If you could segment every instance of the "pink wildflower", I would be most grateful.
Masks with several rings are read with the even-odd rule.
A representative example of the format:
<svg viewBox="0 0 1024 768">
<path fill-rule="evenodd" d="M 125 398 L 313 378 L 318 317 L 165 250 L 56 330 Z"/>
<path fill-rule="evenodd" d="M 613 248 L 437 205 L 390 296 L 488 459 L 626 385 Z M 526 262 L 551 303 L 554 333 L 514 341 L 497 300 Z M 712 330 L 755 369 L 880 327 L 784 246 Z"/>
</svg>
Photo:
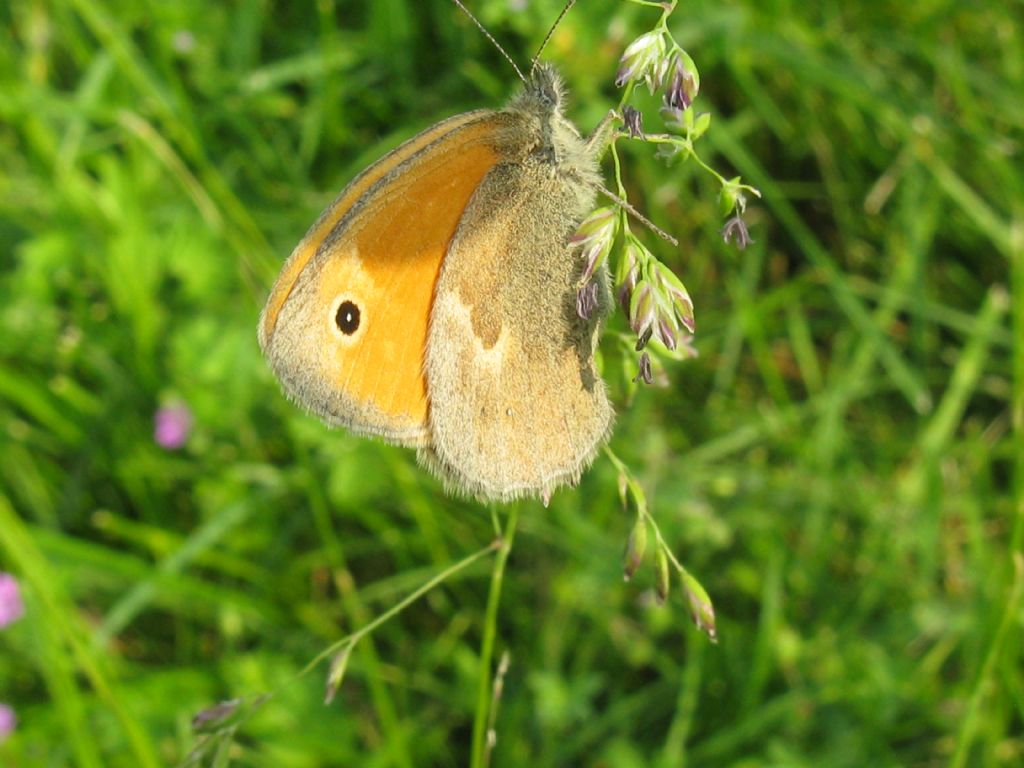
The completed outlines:
<svg viewBox="0 0 1024 768">
<path fill-rule="evenodd" d="M 17 724 L 17 719 L 13 708 L 6 704 L 0 702 L 0 744 L 13 732 Z"/>
<path fill-rule="evenodd" d="M 24 613 L 24 606 L 17 581 L 11 574 L 0 572 L 0 629 L 18 620 Z"/>
<path fill-rule="evenodd" d="M 184 403 L 176 403 L 159 408 L 156 412 L 154 418 L 154 440 L 159 446 L 168 450 L 175 450 L 181 448 L 186 442 L 192 428 L 192 413 Z"/>
</svg>

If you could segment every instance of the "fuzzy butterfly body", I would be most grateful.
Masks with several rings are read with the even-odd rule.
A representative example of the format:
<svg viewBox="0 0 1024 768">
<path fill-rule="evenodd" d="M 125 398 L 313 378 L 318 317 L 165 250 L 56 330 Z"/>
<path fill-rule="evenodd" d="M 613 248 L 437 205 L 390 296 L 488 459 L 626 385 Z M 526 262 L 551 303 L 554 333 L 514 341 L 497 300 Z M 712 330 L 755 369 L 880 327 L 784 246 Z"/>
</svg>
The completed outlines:
<svg viewBox="0 0 1024 768">
<path fill-rule="evenodd" d="M 526 89 L 501 110 L 467 112 L 436 124 L 388 154 L 354 179 L 318 219 L 287 260 L 264 308 L 259 325 L 260 345 L 288 395 L 328 423 L 415 448 L 422 463 L 440 476 L 449 488 L 486 500 L 506 501 L 521 496 L 548 496 L 559 484 L 574 483 L 610 432 L 613 412 L 593 358 L 601 323 L 611 307 L 604 270 L 597 307 L 586 321 L 575 310 L 584 264 L 568 247 L 569 238 L 593 207 L 600 180 L 597 159 L 608 137 L 601 128 L 585 141 L 562 113 L 562 87 L 554 69 L 540 64 Z"/>
</svg>

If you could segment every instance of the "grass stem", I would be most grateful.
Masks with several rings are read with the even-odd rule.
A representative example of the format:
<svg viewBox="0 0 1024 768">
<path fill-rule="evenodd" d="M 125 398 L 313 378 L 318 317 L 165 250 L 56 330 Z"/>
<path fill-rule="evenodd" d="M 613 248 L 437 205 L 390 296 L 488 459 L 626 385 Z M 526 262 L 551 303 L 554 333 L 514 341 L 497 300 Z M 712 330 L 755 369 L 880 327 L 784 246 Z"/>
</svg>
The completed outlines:
<svg viewBox="0 0 1024 768">
<path fill-rule="evenodd" d="M 519 505 L 515 504 L 510 507 L 503 535 L 499 542 L 498 554 L 493 567 L 480 652 L 479 667 L 478 695 L 473 727 L 471 762 L 472 768 L 483 768 L 486 754 L 486 735 L 489 718 L 489 710 L 492 703 L 492 662 L 497 631 L 497 621 L 504 574 L 508 558 L 513 542 L 518 519 Z"/>
</svg>

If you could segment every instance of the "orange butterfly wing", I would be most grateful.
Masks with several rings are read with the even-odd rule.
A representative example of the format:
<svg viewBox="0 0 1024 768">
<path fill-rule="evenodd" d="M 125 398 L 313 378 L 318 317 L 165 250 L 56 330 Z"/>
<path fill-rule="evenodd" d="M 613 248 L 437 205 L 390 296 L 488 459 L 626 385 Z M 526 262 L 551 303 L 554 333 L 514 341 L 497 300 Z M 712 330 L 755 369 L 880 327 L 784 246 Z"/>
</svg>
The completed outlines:
<svg viewBox="0 0 1024 768">
<path fill-rule="evenodd" d="M 423 365 L 435 285 L 442 262 L 465 209 L 484 176 L 498 161 L 502 119 L 498 112 L 481 111 L 462 114 L 435 125 L 388 154 L 352 181 L 318 219 L 287 260 L 272 290 L 259 323 L 260 344 L 288 395 L 328 422 L 405 445 L 428 444 L 428 404 Z"/>
</svg>

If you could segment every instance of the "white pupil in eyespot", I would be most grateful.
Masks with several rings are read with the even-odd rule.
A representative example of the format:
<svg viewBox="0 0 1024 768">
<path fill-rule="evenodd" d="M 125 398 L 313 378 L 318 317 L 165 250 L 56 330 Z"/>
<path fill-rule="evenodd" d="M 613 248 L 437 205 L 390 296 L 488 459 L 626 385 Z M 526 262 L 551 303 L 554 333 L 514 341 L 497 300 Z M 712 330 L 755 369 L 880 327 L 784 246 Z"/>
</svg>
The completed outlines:
<svg viewBox="0 0 1024 768">
<path fill-rule="evenodd" d="M 339 305 L 334 318 L 336 325 L 341 332 L 346 335 L 351 335 L 358 330 L 360 322 L 360 311 L 358 306 L 351 301 L 346 300 Z"/>
</svg>

